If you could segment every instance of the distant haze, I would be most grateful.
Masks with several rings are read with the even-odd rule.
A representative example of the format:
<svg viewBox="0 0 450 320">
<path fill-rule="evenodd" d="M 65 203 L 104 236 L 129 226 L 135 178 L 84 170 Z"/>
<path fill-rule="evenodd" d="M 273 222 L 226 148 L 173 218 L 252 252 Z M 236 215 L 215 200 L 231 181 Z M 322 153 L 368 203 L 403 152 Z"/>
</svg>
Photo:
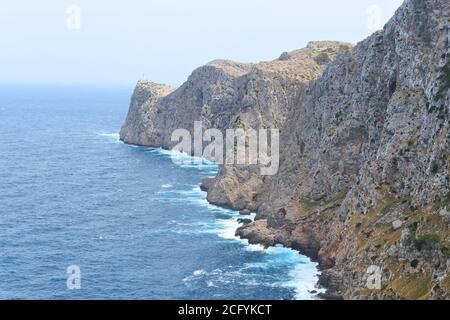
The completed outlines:
<svg viewBox="0 0 450 320">
<path fill-rule="evenodd" d="M 180 85 L 195 68 L 217 58 L 222 58 L 245 62 L 276 59 L 282 52 L 304 47 L 310 40 L 338 40 L 356 43 L 369 35 L 388 20 L 400 5 L 403 0 L 347 0 L 343 1 L 323 0 L 137 0 L 130 1 L 106 0 L 50 0 L 32 1 L 16 0 L 0 3 L 0 58 L 1 64 L 0 83 L 79 84 L 112 85 L 133 86 L 137 80 L 142 78 L 175 86 Z"/>
</svg>

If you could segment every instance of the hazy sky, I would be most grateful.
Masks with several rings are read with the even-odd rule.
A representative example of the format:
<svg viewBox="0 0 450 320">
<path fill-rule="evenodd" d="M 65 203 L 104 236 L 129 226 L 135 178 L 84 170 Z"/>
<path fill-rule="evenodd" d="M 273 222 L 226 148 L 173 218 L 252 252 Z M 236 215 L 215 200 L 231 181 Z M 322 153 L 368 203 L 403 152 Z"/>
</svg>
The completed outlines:
<svg viewBox="0 0 450 320">
<path fill-rule="evenodd" d="M 0 8 L 0 71 L 0 83 L 110 84 L 131 86 L 144 75 L 146 79 L 176 86 L 183 82 L 193 69 L 219 57 L 245 62 L 276 59 L 281 52 L 304 47 L 309 40 L 339 40 L 356 43 L 369 35 L 380 25 L 386 22 L 400 5 L 402 0 L 199 0 L 44 0 L 33 0 L 1 1 Z"/>
</svg>

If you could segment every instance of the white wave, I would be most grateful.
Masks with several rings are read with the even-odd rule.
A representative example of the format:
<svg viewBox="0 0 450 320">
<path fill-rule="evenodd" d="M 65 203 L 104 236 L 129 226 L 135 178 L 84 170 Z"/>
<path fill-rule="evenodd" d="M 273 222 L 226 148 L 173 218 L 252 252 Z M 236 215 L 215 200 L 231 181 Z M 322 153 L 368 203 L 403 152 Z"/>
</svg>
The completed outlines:
<svg viewBox="0 0 450 320">
<path fill-rule="evenodd" d="M 317 299 L 317 296 L 311 292 L 323 293 L 325 291 L 316 287 L 319 280 L 320 273 L 317 268 L 319 266 L 308 258 L 298 253 L 297 251 L 279 245 L 277 246 L 268 248 L 266 251 L 268 255 L 267 263 L 272 264 L 280 263 L 281 264 L 285 264 L 291 269 L 289 272 L 289 279 L 282 282 L 281 286 L 294 289 L 296 300 L 306 300 Z"/>
<path fill-rule="evenodd" d="M 310 261 L 306 261 L 302 263 L 297 263 L 293 269 L 289 272 L 290 280 L 286 281 L 283 285 L 289 288 L 293 288 L 295 292 L 295 300 L 310 300 L 317 299 L 317 294 L 326 292 L 321 288 L 317 288 L 317 284 L 319 280 L 320 272 L 317 271 L 317 264 L 314 264 Z M 312 294 L 315 290 L 316 294 Z"/>
<path fill-rule="evenodd" d="M 159 154 L 159 155 L 167 157 L 171 159 L 173 163 L 183 168 L 192 168 L 197 169 L 202 171 L 206 171 L 207 174 L 215 176 L 218 171 L 218 165 L 202 157 L 198 157 L 192 156 L 186 153 L 172 150 L 167 150 L 160 148 L 149 148 L 150 152 Z"/>
<path fill-rule="evenodd" d="M 171 184 L 165 184 L 161 185 L 161 188 L 164 189 L 169 189 L 173 187 L 173 185 Z"/>
<path fill-rule="evenodd" d="M 118 133 L 105 133 L 99 132 L 101 133 L 97 133 L 98 135 L 103 137 L 108 138 L 109 141 L 115 143 L 122 143 L 122 141 L 120 139 L 120 134 Z"/>
<path fill-rule="evenodd" d="M 215 223 L 218 227 L 216 230 L 218 236 L 224 239 L 229 240 L 241 240 L 235 234 L 240 225 L 235 219 L 230 219 L 226 220 L 219 220 Z"/>
<path fill-rule="evenodd" d="M 207 272 L 204 270 L 197 270 L 193 272 L 194 277 L 195 276 L 199 276 L 204 274 Z"/>
<path fill-rule="evenodd" d="M 294 291 L 295 299 L 302 300 L 316 299 L 310 291 L 323 292 L 323 290 L 316 288 L 319 274 L 316 264 L 312 263 L 307 257 L 300 255 L 297 251 L 280 246 L 266 248 L 262 246 L 249 244 L 248 240 L 242 239 L 236 236 L 236 230 L 242 225 L 237 219 L 248 219 L 254 221 L 257 215 L 253 213 L 248 216 L 241 216 L 238 212 L 218 207 L 209 203 L 206 198 L 206 192 L 201 191 L 199 186 L 193 186 L 189 189 L 180 190 L 172 189 L 172 185 L 167 184 L 160 187 L 165 190 L 158 193 L 163 196 L 168 196 L 166 201 L 177 201 L 188 202 L 206 208 L 212 214 L 217 216 L 213 221 L 190 224 L 187 230 L 183 225 L 183 232 L 192 233 L 212 233 L 225 240 L 239 242 L 244 250 L 261 253 L 261 257 L 257 262 L 245 264 L 243 268 L 237 270 L 233 267 L 229 270 L 224 271 L 219 269 L 208 272 L 204 270 L 196 270 L 182 281 L 189 282 L 202 279 L 208 287 L 217 286 L 237 280 L 241 283 L 254 286 L 259 285 L 288 288 Z M 177 164 L 184 168 L 196 168 L 211 174 L 217 173 L 217 165 L 209 163 L 205 163 L 203 159 L 195 158 L 183 153 L 159 149 L 150 149 L 151 153 L 169 157 Z M 269 272 L 271 268 L 289 270 L 286 276 L 266 279 L 262 282 L 257 279 L 248 278 L 249 272 L 257 276 L 259 270 L 263 269 Z"/>
<path fill-rule="evenodd" d="M 247 242 L 247 246 L 246 244 L 245 248 L 247 251 L 256 252 L 263 252 L 267 249 L 262 245 L 258 244 L 251 244 L 246 240 Z"/>
</svg>

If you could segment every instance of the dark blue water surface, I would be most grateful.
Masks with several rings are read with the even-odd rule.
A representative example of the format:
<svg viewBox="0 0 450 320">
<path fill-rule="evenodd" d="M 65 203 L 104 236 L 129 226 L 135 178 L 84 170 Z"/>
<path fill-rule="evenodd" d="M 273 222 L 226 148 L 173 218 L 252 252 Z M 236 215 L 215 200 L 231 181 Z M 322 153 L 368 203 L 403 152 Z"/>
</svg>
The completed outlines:
<svg viewBox="0 0 450 320">
<path fill-rule="evenodd" d="M 215 174 L 216 168 L 211 165 L 175 165 L 171 160 L 170 153 L 161 150 L 129 146 L 119 142 L 118 133 L 127 111 L 131 89 L 106 88 L 20 87 L 4 86 L 0 91 L 0 299 L 306 299 L 314 297 L 307 291 L 314 290 L 317 279 L 317 267 L 306 258 L 291 250 L 279 247 L 265 250 L 258 246 L 250 246 L 244 241 L 234 238 L 238 214 L 209 205 L 198 187 L 202 177 Z M 81 270 L 81 290 L 67 289 L 67 267 L 77 265 Z"/>
</svg>

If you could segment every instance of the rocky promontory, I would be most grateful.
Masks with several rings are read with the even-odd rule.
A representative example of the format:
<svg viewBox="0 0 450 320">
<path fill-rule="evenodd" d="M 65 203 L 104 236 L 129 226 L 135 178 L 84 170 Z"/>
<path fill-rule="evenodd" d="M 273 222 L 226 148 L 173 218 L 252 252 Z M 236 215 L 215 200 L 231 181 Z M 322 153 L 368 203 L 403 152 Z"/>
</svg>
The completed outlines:
<svg viewBox="0 0 450 320">
<path fill-rule="evenodd" d="M 222 166 L 217 178 L 205 180 L 203 184 L 210 202 L 232 209 L 257 212 L 256 221 L 240 228 L 237 233 L 251 242 L 272 245 L 280 243 L 298 250 L 319 262 L 322 270 L 321 283 L 327 287 L 329 296 L 350 299 L 450 299 L 450 293 L 450 116 L 450 2 L 446 0 L 406 0 L 386 26 L 354 47 L 338 42 L 312 42 L 304 49 L 282 54 L 277 60 L 253 64 L 245 64 L 219 60 L 197 69 L 181 87 L 176 90 L 146 82 L 139 82 L 133 97 L 129 114 L 121 133 L 122 140 L 128 143 L 167 148 L 172 148 L 171 133 L 178 128 L 192 130 L 194 121 L 201 120 L 207 128 L 280 128 L 280 169 L 277 175 L 262 177 L 253 166 Z"/>
</svg>

